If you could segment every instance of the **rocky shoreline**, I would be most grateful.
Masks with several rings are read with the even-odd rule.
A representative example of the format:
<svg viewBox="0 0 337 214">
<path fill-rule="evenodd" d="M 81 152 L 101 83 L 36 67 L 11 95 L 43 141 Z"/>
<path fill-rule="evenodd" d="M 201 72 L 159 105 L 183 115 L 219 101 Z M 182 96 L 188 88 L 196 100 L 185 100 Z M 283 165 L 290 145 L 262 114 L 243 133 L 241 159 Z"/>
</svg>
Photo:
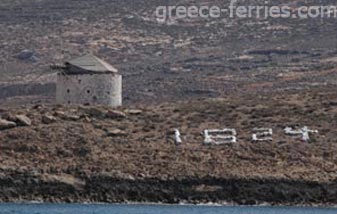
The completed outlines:
<svg viewBox="0 0 337 214">
<path fill-rule="evenodd" d="M 47 180 L 45 175 L 36 176 L 24 174 L 13 174 L 12 176 L 0 176 L 0 202 L 24 202 L 33 201 L 59 203 L 138 203 L 193 204 L 205 204 L 209 203 L 222 204 L 253 205 L 269 204 L 270 205 L 291 205 L 304 206 L 333 205 L 337 204 L 337 182 L 324 183 L 309 181 L 296 181 L 290 180 L 257 178 L 255 179 L 233 178 L 226 179 L 222 178 L 188 178 L 177 180 L 163 180 L 155 178 L 143 179 L 124 179 L 109 177 L 96 176 L 84 178 L 72 178 L 61 176 L 47 176 L 49 180 Z"/>
</svg>

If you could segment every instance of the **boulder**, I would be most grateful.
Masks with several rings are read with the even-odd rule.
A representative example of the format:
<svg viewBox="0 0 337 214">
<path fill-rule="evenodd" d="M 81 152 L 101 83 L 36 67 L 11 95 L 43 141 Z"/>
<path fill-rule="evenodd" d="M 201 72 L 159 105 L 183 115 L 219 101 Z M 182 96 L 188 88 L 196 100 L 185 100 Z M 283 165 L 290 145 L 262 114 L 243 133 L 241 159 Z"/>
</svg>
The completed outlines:
<svg viewBox="0 0 337 214">
<path fill-rule="evenodd" d="M 110 129 L 112 130 L 107 130 L 107 136 L 112 137 L 118 137 L 125 136 L 128 134 L 124 131 L 119 129 Z"/>
<path fill-rule="evenodd" d="M 15 127 L 18 125 L 14 122 L 5 120 L 4 119 L 0 119 L 0 130 L 10 129 Z"/>
<path fill-rule="evenodd" d="M 34 56 L 35 54 L 35 52 L 31 50 L 25 49 L 26 50 L 22 50 L 19 54 L 18 52 L 17 58 L 21 60 L 27 60 Z"/>
<path fill-rule="evenodd" d="M 53 116 L 46 114 L 42 116 L 42 123 L 46 124 L 50 124 L 56 122 L 57 120 L 57 118 Z"/>
<path fill-rule="evenodd" d="M 103 109 L 96 107 L 81 107 L 80 109 L 85 113 L 90 116 L 93 117 L 101 118 L 106 116 L 107 111 Z"/>
<path fill-rule="evenodd" d="M 126 114 L 124 112 L 120 111 L 113 110 L 109 110 L 106 114 L 106 118 L 107 117 L 111 119 L 121 119 L 126 118 Z"/>
<path fill-rule="evenodd" d="M 15 121 L 16 121 L 18 125 L 23 126 L 30 126 L 32 125 L 32 121 L 25 115 L 16 115 L 15 117 Z"/>
<path fill-rule="evenodd" d="M 81 119 L 81 116 L 75 115 L 66 114 L 64 117 L 64 121 L 65 120 L 77 121 Z"/>
<path fill-rule="evenodd" d="M 77 115 L 69 114 L 62 111 L 55 111 L 55 114 L 54 115 L 64 120 L 69 120 L 76 121 L 81 119 L 81 117 Z"/>
<path fill-rule="evenodd" d="M 38 59 L 35 52 L 31 50 L 26 49 L 24 50 L 23 50 L 19 53 L 18 54 L 16 57 L 17 57 L 17 59 L 30 62 L 37 62 L 38 60 Z"/>
</svg>

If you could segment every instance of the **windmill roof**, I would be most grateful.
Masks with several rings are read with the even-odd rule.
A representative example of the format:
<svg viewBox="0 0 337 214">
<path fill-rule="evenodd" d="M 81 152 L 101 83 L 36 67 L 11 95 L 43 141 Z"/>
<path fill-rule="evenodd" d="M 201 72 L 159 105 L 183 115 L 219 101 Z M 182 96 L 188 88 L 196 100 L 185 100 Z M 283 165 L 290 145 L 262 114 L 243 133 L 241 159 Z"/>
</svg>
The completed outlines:
<svg viewBox="0 0 337 214">
<path fill-rule="evenodd" d="M 118 70 L 106 62 L 93 55 L 89 54 L 88 54 L 67 62 L 65 63 L 66 67 L 65 73 L 70 74 L 75 74 L 102 73 L 116 73 L 119 71 Z"/>
</svg>

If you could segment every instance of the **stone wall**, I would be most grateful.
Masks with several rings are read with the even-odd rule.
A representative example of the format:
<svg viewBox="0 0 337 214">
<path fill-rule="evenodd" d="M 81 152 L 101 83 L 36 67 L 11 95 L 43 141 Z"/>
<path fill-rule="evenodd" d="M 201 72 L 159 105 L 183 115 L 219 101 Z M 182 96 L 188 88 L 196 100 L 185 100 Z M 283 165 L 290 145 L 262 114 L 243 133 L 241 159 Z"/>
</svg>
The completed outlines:
<svg viewBox="0 0 337 214">
<path fill-rule="evenodd" d="M 62 104 L 80 104 L 99 105 L 103 105 L 115 107 L 122 105 L 122 76 L 117 74 L 96 74 L 74 75 L 67 75 L 59 74 L 57 79 L 56 102 Z"/>
</svg>

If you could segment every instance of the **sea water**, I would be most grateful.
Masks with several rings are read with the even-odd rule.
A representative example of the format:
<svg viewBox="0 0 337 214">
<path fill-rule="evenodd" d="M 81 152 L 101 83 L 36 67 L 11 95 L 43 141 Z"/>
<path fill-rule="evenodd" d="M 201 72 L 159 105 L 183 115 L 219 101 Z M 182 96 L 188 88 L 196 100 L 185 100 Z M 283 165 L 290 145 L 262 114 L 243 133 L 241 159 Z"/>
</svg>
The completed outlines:
<svg viewBox="0 0 337 214">
<path fill-rule="evenodd" d="M 337 214 L 337 209 L 333 208 L 289 207 L 256 207 L 238 206 L 234 207 L 222 206 L 214 206 L 170 205 L 96 205 L 74 204 L 0 204 L 0 214 Z"/>
</svg>

